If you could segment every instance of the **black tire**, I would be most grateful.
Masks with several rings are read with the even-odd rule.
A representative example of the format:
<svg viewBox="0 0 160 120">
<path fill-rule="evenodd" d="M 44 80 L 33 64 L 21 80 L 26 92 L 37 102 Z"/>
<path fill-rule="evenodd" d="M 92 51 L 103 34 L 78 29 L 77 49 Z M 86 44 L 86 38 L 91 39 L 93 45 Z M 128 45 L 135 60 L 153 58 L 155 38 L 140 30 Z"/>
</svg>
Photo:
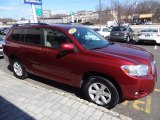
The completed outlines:
<svg viewBox="0 0 160 120">
<path fill-rule="evenodd" d="M 28 76 L 28 75 L 23 64 L 22 64 L 20 60 L 16 59 L 15 58 L 12 62 L 12 65 L 13 75 L 19 79 L 23 79 L 22 80 L 27 78 Z M 19 75 L 16 71 L 15 65 L 17 65 L 15 64 L 19 65 L 20 69 L 21 67 L 22 73 L 20 74 Z"/>
<path fill-rule="evenodd" d="M 88 100 L 100 106 L 103 106 L 109 109 L 113 108 L 115 105 L 119 103 L 119 95 L 117 90 L 115 86 L 107 79 L 103 77 L 96 76 L 93 76 L 89 77 L 87 81 L 89 81 L 85 83 L 83 87 L 83 92 L 85 96 L 87 99 Z M 90 89 L 91 91 L 92 85 L 93 85 L 95 84 L 99 85 L 100 89 L 99 90 L 103 87 L 100 85 L 104 85 L 106 87 L 103 91 L 103 93 L 101 90 L 101 93 L 98 93 L 96 89 L 95 92 L 96 90 L 96 95 L 94 96 L 95 95 L 90 95 L 89 92 Z M 103 103 L 102 96 L 104 100 L 104 98 L 105 96 L 105 100 L 107 98 L 110 100 L 106 103 Z M 104 95 L 102 95 L 106 93 L 107 90 L 107 94 L 110 93 L 110 97 L 107 97 Z M 94 101 L 97 96 L 99 97 L 97 102 Z M 93 101 L 93 96 L 95 97 Z M 101 103 L 98 103 L 99 102 Z M 101 104 L 102 103 L 104 104 Z"/>
<path fill-rule="evenodd" d="M 128 36 L 126 42 L 129 43 L 130 43 L 130 36 Z"/>
</svg>

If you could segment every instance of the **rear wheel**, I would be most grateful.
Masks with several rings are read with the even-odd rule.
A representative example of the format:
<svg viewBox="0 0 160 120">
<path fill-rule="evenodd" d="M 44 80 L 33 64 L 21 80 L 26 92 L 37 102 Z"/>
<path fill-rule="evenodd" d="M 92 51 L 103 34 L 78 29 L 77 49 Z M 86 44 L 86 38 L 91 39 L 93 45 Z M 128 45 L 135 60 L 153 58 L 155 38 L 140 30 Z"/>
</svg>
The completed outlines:
<svg viewBox="0 0 160 120">
<path fill-rule="evenodd" d="M 119 95 L 117 90 L 113 84 L 107 79 L 102 77 L 96 76 L 92 76 L 88 78 L 88 82 L 86 84 L 85 82 L 84 89 L 83 87 L 85 97 L 90 101 L 100 106 L 103 106 L 109 109 L 114 107 L 119 101 Z"/>
<path fill-rule="evenodd" d="M 127 39 L 127 43 L 131 42 L 130 41 L 130 37 L 128 35 Z"/>
<path fill-rule="evenodd" d="M 23 64 L 19 61 L 21 60 L 15 59 L 14 59 L 12 63 L 12 68 L 14 76 L 20 79 L 24 79 L 28 77 L 26 76 L 28 76 Z"/>
</svg>

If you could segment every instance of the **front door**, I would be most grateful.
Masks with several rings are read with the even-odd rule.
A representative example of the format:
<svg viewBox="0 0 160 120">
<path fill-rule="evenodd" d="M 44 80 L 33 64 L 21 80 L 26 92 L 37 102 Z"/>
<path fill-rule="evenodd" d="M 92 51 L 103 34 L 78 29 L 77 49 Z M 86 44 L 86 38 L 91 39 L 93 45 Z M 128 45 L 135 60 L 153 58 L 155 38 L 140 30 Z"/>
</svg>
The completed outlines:
<svg viewBox="0 0 160 120">
<path fill-rule="evenodd" d="M 66 35 L 61 32 L 58 30 L 51 28 L 46 28 L 44 31 L 44 47 L 42 47 L 41 54 L 41 60 L 40 67 L 43 72 L 43 73 L 47 78 L 56 80 L 57 81 L 62 82 L 67 84 L 68 83 L 72 85 L 72 82 L 70 82 L 72 79 L 73 81 L 76 76 L 76 69 L 78 69 L 78 65 L 76 62 L 76 54 L 78 54 L 73 52 L 69 53 L 65 52 L 60 50 L 60 45 L 63 43 L 70 42 Z"/>
</svg>

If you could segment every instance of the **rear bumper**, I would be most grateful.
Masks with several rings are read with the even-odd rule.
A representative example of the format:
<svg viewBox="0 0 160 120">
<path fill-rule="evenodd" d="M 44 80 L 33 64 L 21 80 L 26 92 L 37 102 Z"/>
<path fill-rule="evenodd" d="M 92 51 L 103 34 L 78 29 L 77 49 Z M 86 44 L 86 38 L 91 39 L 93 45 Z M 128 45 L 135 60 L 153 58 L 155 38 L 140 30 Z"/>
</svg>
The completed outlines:
<svg viewBox="0 0 160 120">
<path fill-rule="evenodd" d="M 141 41 L 152 42 L 160 43 L 160 38 L 151 39 L 141 38 L 141 37 L 137 39 L 137 42 Z"/>
<path fill-rule="evenodd" d="M 112 40 L 119 41 L 126 41 L 127 40 L 127 36 L 110 36 L 111 41 Z"/>
</svg>

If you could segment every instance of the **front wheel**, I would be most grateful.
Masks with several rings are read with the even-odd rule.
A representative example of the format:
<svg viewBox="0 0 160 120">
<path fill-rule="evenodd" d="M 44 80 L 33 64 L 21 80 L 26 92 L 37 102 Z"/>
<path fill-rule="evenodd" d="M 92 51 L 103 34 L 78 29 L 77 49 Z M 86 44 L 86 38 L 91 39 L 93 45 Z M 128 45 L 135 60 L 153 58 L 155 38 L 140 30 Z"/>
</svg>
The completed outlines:
<svg viewBox="0 0 160 120">
<path fill-rule="evenodd" d="M 117 90 L 113 84 L 107 79 L 102 77 L 94 76 L 92 76 L 88 78 L 88 82 L 84 85 L 84 89 L 83 87 L 85 97 L 90 101 L 100 106 L 103 106 L 109 109 L 113 108 L 119 101 L 119 95 Z"/>
<path fill-rule="evenodd" d="M 20 79 L 24 79 L 27 78 L 27 73 L 24 67 L 24 65 L 19 61 L 21 60 L 15 59 L 14 59 L 12 63 L 12 68 L 14 76 Z"/>
</svg>

